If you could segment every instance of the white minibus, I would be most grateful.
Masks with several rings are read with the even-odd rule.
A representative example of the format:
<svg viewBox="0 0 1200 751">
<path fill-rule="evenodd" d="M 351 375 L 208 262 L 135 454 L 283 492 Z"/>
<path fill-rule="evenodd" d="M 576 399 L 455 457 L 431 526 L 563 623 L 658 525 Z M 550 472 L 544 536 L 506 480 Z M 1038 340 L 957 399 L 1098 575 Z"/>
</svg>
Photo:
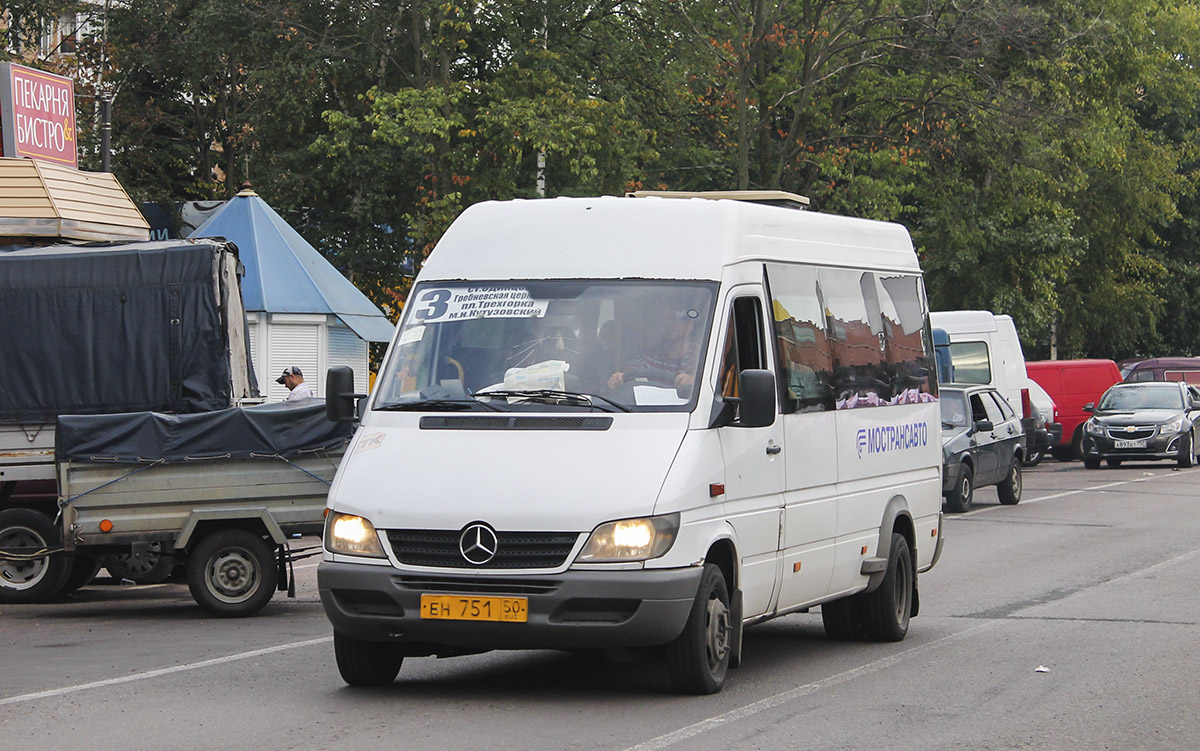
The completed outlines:
<svg viewBox="0 0 1200 751">
<path fill-rule="evenodd" d="M 833 639 L 902 640 L 918 608 L 917 574 L 932 568 L 941 551 L 941 426 L 922 274 L 908 234 L 900 225 L 799 210 L 800 197 L 754 194 L 763 203 L 724 197 L 610 197 L 486 202 L 468 208 L 444 234 L 417 278 L 370 397 L 354 394 L 348 369 L 331 370 L 326 388 L 330 416 L 361 421 L 330 490 L 318 589 L 333 630 L 338 671 L 351 686 L 392 683 L 405 657 L 462 655 L 494 649 L 620 649 L 664 660 L 674 687 L 685 693 L 715 693 L 741 660 L 744 627 L 820 605 L 825 631 Z"/>
</svg>

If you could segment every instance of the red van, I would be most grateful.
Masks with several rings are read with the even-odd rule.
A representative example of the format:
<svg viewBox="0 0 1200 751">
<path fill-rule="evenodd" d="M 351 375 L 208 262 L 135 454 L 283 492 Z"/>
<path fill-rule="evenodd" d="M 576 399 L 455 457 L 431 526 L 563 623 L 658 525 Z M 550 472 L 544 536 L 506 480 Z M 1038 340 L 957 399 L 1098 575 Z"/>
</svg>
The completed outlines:
<svg viewBox="0 0 1200 751">
<path fill-rule="evenodd" d="M 1117 365 L 1113 360 L 1090 359 L 1056 360 L 1026 362 L 1027 375 L 1039 384 L 1052 398 L 1058 410 L 1058 418 L 1062 426 L 1062 435 L 1059 444 L 1051 449 L 1054 456 L 1062 461 L 1081 457 L 1082 423 L 1090 416 L 1082 408 L 1088 402 L 1096 402 L 1108 387 L 1123 380 Z"/>
</svg>

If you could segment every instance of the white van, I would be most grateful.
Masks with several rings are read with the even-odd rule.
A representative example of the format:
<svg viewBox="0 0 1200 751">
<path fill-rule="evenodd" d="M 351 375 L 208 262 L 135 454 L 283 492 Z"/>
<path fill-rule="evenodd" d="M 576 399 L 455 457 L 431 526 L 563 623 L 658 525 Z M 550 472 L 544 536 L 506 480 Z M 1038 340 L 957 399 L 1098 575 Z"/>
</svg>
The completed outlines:
<svg viewBox="0 0 1200 751">
<path fill-rule="evenodd" d="M 954 379 L 958 383 L 992 385 L 1003 395 L 1014 411 L 1021 416 L 1026 435 L 1025 449 L 1034 445 L 1035 421 L 1032 414 L 1022 347 L 1011 316 L 976 310 L 934 311 L 929 316 L 934 329 L 943 329 L 949 336 Z"/>
<path fill-rule="evenodd" d="M 908 234 L 902 226 L 740 201 L 646 197 L 603 197 L 489 202 L 469 207 L 451 226 L 423 266 L 370 398 L 361 402 L 361 424 L 331 487 L 318 589 L 334 631 L 338 671 L 351 685 L 382 685 L 395 679 L 404 657 L 469 654 L 491 649 L 661 647 L 674 685 L 688 693 L 715 693 L 740 659 L 743 627 L 820 604 L 826 631 L 835 639 L 901 640 L 918 609 L 917 574 L 933 567 L 941 548 L 940 424 L 923 282 Z M 355 398 L 346 368 L 331 372 L 327 390 L 331 417 L 353 420 Z"/>
</svg>

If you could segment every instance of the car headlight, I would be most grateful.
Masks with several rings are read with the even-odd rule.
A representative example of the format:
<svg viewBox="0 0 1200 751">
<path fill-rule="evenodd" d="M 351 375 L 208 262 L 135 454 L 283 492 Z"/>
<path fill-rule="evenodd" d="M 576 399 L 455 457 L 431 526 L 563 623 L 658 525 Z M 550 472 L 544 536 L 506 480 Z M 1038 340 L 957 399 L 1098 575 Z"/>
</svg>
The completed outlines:
<svg viewBox="0 0 1200 751">
<path fill-rule="evenodd" d="M 600 525 L 592 533 L 577 559 L 578 562 L 623 562 L 647 560 L 661 556 L 669 550 L 675 540 L 679 526 L 679 514 L 615 521 Z"/>
<path fill-rule="evenodd" d="M 324 542 L 326 548 L 330 553 L 381 558 L 386 557 L 373 524 L 363 517 L 331 511 L 326 520 Z"/>
<path fill-rule="evenodd" d="M 1182 428 L 1183 419 L 1181 418 L 1174 421 L 1162 424 L 1159 427 L 1159 434 L 1164 435 L 1178 433 Z"/>
<path fill-rule="evenodd" d="M 1085 427 L 1088 433 L 1094 435 L 1103 435 L 1104 431 L 1103 426 L 1098 422 L 1094 420 L 1090 420 L 1085 423 Z"/>
</svg>

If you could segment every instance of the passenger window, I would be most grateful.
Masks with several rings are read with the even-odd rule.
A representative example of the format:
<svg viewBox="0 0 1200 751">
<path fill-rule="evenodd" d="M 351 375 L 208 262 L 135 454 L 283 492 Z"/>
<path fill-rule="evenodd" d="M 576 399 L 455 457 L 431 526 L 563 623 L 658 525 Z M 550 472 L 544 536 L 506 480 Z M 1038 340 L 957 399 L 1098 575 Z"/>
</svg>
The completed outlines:
<svg viewBox="0 0 1200 751">
<path fill-rule="evenodd" d="M 970 401 L 972 413 L 972 421 L 976 422 L 990 419 L 986 407 L 981 394 L 975 394 L 970 397 Z"/>
<path fill-rule="evenodd" d="M 831 410 L 835 408 L 834 392 L 831 386 L 833 363 L 831 343 L 827 333 L 817 270 L 813 267 L 773 265 L 768 270 L 772 300 L 773 328 L 784 412 Z"/>
<path fill-rule="evenodd" d="M 1002 419 L 1004 421 L 1010 420 L 1016 417 L 1015 413 L 1005 398 L 996 393 L 990 393 L 989 395 L 996 403 Z"/>
<path fill-rule="evenodd" d="M 921 395 L 932 393 L 934 365 L 931 357 L 933 350 L 926 325 L 924 290 L 919 277 L 912 275 L 879 275 L 878 280 L 883 290 L 880 299 L 882 310 L 882 324 L 884 329 L 886 369 L 893 394 L 892 403 L 911 403 L 924 400 Z"/>
<path fill-rule="evenodd" d="M 990 420 L 993 424 L 998 426 L 1005 421 L 1006 417 L 992 394 L 984 394 L 982 400 L 986 415 L 986 419 Z"/>
<path fill-rule="evenodd" d="M 747 369 L 768 369 L 763 335 L 763 320 L 759 299 L 752 297 L 742 297 L 734 300 L 728 324 L 718 385 L 719 392 L 722 397 L 737 398 L 740 392 L 739 381 L 741 371 Z"/>
</svg>

